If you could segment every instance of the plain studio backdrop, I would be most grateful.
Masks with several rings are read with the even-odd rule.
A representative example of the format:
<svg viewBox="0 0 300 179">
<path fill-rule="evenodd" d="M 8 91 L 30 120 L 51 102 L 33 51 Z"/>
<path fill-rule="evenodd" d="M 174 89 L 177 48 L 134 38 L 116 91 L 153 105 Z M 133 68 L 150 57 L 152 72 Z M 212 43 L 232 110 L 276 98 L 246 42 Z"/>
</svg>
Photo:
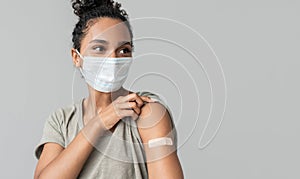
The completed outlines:
<svg viewBox="0 0 300 179">
<path fill-rule="evenodd" d="M 186 179 L 194 178 L 217 179 L 221 178 L 240 179 L 265 179 L 300 178 L 299 167 L 300 135 L 299 94 L 300 58 L 299 51 L 300 43 L 299 32 L 300 2 L 295 0 L 233 0 L 223 1 L 219 0 L 193 1 L 156 0 L 148 1 L 125 1 L 120 1 L 132 19 L 146 17 L 148 18 L 133 22 L 133 31 L 140 40 L 135 40 L 136 52 L 139 56 L 134 63 L 125 86 L 133 90 L 147 90 L 159 94 L 167 103 L 171 109 L 178 129 L 180 147 L 178 153 Z M 85 83 L 76 72 L 73 89 L 72 82 L 74 68 L 71 61 L 70 51 L 71 45 L 71 34 L 77 19 L 74 15 L 69 1 L 42 1 L 38 0 L 26 1 L 17 0 L 1 2 L 0 20 L 1 58 L 1 91 L 0 96 L 1 102 L 0 159 L 1 169 L 0 178 L 32 178 L 37 161 L 34 156 L 34 149 L 41 137 L 45 120 L 55 109 L 71 104 L 73 91 L 75 101 L 85 94 Z M 222 119 L 221 113 L 224 106 L 224 98 L 227 97 L 226 110 L 222 124 L 215 138 L 204 148 L 199 148 L 199 141 L 208 118 L 210 106 L 214 103 L 213 114 L 201 144 L 204 145 L 213 135 Z M 219 65 L 200 36 L 195 35 L 195 31 L 202 35 L 209 43 L 219 59 Z M 207 77 L 208 75 L 213 86 L 214 98 L 212 103 L 211 92 Z M 226 96 L 222 75 L 223 69 L 227 90 Z M 192 58 L 189 51 L 194 52 L 197 58 Z"/>
</svg>

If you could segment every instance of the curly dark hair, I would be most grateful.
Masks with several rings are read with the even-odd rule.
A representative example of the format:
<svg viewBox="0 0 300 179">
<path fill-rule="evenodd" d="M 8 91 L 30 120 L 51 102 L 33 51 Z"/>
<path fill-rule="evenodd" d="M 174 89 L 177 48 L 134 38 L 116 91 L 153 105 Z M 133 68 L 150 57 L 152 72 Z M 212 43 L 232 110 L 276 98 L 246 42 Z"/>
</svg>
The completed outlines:
<svg viewBox="0 0 300 179">
<path fill-rule="evenodd" d="M 131 37 L 131 41 L 132 41 L 133 35 L 132 30 L 130 24 L 128 20 L 128 15 L 125 10 L 121 9 L 121 4 L 112 0 L 71 0 L 72 6 L 74 10 L 74 14 L 78 16 L 79 20 L 75 26 L 72 35 L 73 48 L 78 49 L 76 50 L 80 51 L 81 44 L 81 41 L 85 36 L 88 30 L 95 22 L 94 20 L 103 17 L 107 17 L 115 19 L 118 19 L 124 22 L 128 28 Z"/>
</svg>

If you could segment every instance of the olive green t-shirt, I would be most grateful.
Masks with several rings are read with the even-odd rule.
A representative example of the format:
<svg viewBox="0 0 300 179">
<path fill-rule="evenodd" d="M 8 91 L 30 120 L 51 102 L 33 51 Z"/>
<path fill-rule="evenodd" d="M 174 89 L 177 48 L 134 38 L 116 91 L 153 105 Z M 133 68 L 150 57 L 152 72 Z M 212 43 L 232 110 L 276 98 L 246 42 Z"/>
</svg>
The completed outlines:
<svg viewBox="0 0 300 179">
<path fill-rule="evenodd" d="M 106 179 L 110 178 L 117 179 L 147 179 L 148 177 L 146 161 L 143 144 L 137 128 L 136 121 L 125 117 L 118 124 L 113 133 L 109 133 L 101 137 L 100 142 L 95 145 L 93 150 L 84 165 L 78 177 L 84 179 Z M 83 114 L 82 109 L 83 98 L 70 106 L 60 108 L 52 113 L 45 122 L 42 137 L 35 149 L 35 155 L 38 160 L 42 152 L 44 144 L 48 142 L 53 142 L 58 144 L 65 148 L 69 145 L 79 132 L 84 126 L 82 114 Z M 171 112 L 167 105 L 163 102 L 159 96 L 152 93 L 144 91 L 145 92 L 135 92 L 141 96 L 148 96 L 155 99 L 166 107 L 171 115 Z M 177 135 L 172 116 L 171 116 L 174 135 L 174 144 L 177 149 Z"/>
</svg>

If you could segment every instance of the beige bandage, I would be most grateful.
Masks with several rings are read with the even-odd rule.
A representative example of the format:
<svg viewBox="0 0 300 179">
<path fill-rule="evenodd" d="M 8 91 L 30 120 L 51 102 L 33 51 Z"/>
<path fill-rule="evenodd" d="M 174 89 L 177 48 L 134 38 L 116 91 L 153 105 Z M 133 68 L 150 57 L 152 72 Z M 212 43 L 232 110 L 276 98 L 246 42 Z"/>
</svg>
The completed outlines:
<svg viewBox="0 0 300 179">
<path fill-rule="evenodd" d="M 149 140 L 148 143 L 148 147 L 151 148 L 160 146 L 165 145 L 173 145 L 173 142 L 171 138 L 167 137 L 160 137 L 162 138 L 157 138 Z"/>
</svg>

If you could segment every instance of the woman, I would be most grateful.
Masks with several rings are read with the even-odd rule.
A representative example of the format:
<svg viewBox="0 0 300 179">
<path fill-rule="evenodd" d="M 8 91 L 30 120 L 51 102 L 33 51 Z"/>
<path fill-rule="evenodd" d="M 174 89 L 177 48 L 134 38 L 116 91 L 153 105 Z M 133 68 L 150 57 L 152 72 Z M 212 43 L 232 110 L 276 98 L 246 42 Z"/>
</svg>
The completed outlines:
<svg viewBox="0 0 300 179">
<path fill-rule="evenodd" d="M 77 178 L 123 178 L 183 178 L 183 173 L 177 155 L 177 139 L 174 124 L 166 106 L 157 95 L 149 92 L 134 92 L 124 89 L 122 86 L 127 76 L 132 59 L 133 46 L 132 41 L 132 33 L 126 12 L 120 8 L 121 4 L 108 0 L 72 0 L 74 12 L 80 18 L 73 31 L 73 46 L 71 53 L 74 65 L 80 70 L 88 86 L 89 96 L 72 105 L 57 110 L 46 120 L 42 138 L 35 151 L 35 155 L 39 159 L 35 171 L 34 178 L 68 179 Z"/>
</svg>

